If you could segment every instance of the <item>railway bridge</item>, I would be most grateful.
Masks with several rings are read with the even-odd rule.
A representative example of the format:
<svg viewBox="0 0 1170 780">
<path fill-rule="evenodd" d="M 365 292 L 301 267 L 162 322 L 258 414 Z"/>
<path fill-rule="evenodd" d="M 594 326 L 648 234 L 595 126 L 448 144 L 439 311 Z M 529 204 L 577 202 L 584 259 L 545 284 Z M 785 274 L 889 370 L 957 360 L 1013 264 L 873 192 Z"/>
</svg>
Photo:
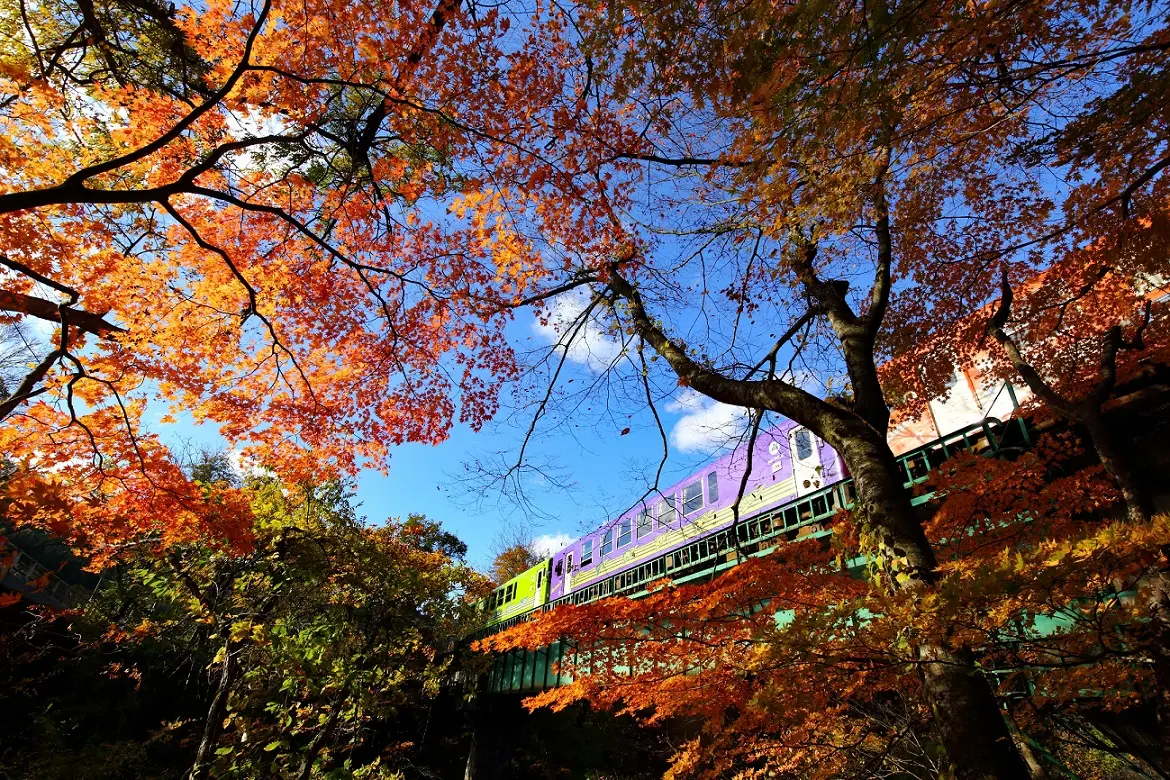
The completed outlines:
<svg viewBox="0 0 1170 780">
<path fill-rule="evenodd" d="M 831 520 L 839 510 L 851 508 L 855 496 L 851 479 L 846 478 L 762 512 L 745 517 L 731 527 L 695 539 L 683 549 L 675 550 L 616 574 L 590 591 L 556 599 L 479 630 L 468 637 L 469 642 L 509 628 L 565 603 L 580 603 L 613 596 L 641 598 L 650 584 L 668 576 L 674 585 L 707 581 L 750 557 L 767 555 L 781 545 L 797 539 L 824 537 L 832 533 Z M 1006 422 L 988 417 L 901 455 L 898 460 L 907 490 L 925 481 L 933 470 L 959 453 L 972 452 L 992 457 L 1003 457 L 1031 446 L 1033 434 L 1023 417 L 1013 418 Z M 521 649 L 496 655 L 481 684 L 481 692 L 491 695 L 510 694 L 532 694 L 572 682 L 558 672 L 559 664 L 575 650 L 570 642 L 564 641 L 533 651 Z M 867 562 L 861 557 L 845 562 L 846 567 L 860 576 Z M 934 494 L 922 492 L 911 500 L 916 507 L 929 503 Z M 1040 630 L 1052 630 L 1060 621 L 1055 617 Z"/>
</svg>

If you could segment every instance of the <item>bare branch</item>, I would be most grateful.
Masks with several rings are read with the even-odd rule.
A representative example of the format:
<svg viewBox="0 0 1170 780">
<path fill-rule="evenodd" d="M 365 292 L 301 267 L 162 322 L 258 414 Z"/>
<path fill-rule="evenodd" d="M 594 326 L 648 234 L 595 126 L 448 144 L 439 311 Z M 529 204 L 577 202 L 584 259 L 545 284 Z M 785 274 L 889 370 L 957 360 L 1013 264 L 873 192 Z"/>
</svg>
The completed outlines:
<svg viewBox="0 0 1170 780">
<path fill-rule="evenodd" d="M 763 409 L 753 410 L 753 417 L 746 452 L 745 467 L 740 482 L 735 500 L 731 506 L 733 521 L 729 528 L 729 532 L 735 543 L 738 559 L 743 557 L 737 531 L 740 518 L 740 508 L 753 467 L 754 448 L 763 416 Z"/>
<path fill-rule="evenodd" d="M 609 264 L 609 288 L 627 302 L 636 332 L 668 362 L 679 378 L 680 382 L 718 401 L 747 408 L 762 408 L 778 412 L 804 424 L 814 423 L 826 415 L 838 417 L 841 411 L 804 390 L 782 380 L 734 380 L 698 363 L 689 356 L 684 348 L 670 339 L 647 313 L 638 290 L 621 275 L 617 262 Z"/>
<path fill-rule="evenodd" d="M 45 391 L 45 388 L 36 387 L 44 378 L 53 365 L 62 357 L 63 353 L 60 349 L 54 349 L 29 372 L 16 390 L 0 404 L 0 420 L 4 420 L 11 414 L 25 401 Z"/>
<path fill-rule="evenodd" d="M 985 332 L 995 338 L 1004 349 L 1012 365 L 1035 394 L 1055 409 L 1068 416 L 1076 416 L 1076 411 L 1073 405 L 1055 391 L 1025 358 L 1016 342 L 1006 331 L 1006 324 L 1010 319 L 1012 306 L 1014 298 L 1006 267 L 1001 268 L 1001 294 L 1000 305 L 985 328 Z"/>
<path fill-rule="evenodd" d="M 744 379 L 748 379 L 761 369 L 767 362 L 773 366 L 773 371 L 770 377 L 774 374 L 774 368 L 778 353 L 781 347 L 790 340 L 809 322 L 818 314 L 815 310 L 809 309 L 775 342 L 767 354 L 745 375 Z"/>
<path fill-rule="evenodd" d="M 76 303 L 79 298 L 79 293 L 76 289 L 53 280 L 25 265 L 11 259 L 7 255 L 0 253 L 0 264 L 31 278 L 38 282 L 69 296 L 71 305 Z"/>
<path fill-rule="evenodd" d="M 877 218 L 875 228 L 878 244 L 877 266 L 871 292 L 870 306 L 864 317 L 869 332 L 874 336 L 880 330 L 888 304 L 891 286 L 892 254 L 892 242 L 888 204 L 886 199 L 884 177 L 890 165 L 890 152 L 888 148 L 884 150 L 884 161 L 880 169 L 874 185 L 874 205 Z"/>
</svg>

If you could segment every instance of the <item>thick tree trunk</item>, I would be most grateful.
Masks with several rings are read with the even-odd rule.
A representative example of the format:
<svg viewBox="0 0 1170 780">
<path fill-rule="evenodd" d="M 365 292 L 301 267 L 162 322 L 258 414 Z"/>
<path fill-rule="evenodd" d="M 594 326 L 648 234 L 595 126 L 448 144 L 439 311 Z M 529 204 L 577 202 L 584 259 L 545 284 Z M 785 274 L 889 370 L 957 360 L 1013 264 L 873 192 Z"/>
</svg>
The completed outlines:
<svg viewBox="0 0 1170 780">
<path fill-rule="evenodd" d="M 1127 517 L 1133 522 L 1147 522 L 1153 514 L 1153 499 L 1140 478 L 1127 451 L 1122 447 L 1098 408 L 1083 410 L 1079 416 L 1088 431 L 1091 441 L 1102 465 L 1115 481 L 1122 493 L 1126 506 Z"/>
<path fill-rule="evenodd" d="M 1032 774 L 1018 751 L 988 682 L 976 666 L 970 650 L 956 651 L 941 644 L 929 643 L 917 648 L 924 688 L 956 777 L 966 780 L 988 780 L 994 778 L 1031 778 Z"/>
<path fill-rule="evenodd" d="M 1019 753 L 988 682 L 978 669 L 969 650 L 952 650 L 940 636 L 921 643 L 916 651 L 924 688 L 956 777 L 965 780 L 1031 778 L 1031 773 Z M 915 515 L 899 467 L 884 438 L 865 425 L 828 440 L 843 457 L 853 477 L 857 496 L 855 514 L 871 544 L 871 554 L 877 556 L 885 585 L 894 590 L 921 594 L 935 585 L 935 555 Z"/>
</svg>

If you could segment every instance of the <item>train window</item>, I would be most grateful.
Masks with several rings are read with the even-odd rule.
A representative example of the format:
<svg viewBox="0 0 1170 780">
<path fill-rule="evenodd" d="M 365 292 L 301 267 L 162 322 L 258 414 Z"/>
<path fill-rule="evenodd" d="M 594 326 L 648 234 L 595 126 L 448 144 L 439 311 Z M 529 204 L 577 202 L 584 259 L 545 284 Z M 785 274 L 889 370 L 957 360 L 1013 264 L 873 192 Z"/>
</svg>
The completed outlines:
<svg viewBox="0 0 1170 780">
<path fill-rule="evenodd" d="M 658 503 L 658 523 L 659 527 L 668 526 L 675 522 L 677 516 L 676 503 L 676 496 L 670 495 Z"/>
<path fill-rule="evenodd" d="M 602 542 L 600 550 L 600 554 L 602 558 L 612 553 L 613 549 L 613 532 L 612 528 L 605 531 L 603 535 Z"/>
<path fill-rule="evenodd" d="M 580 566 L 583 568 L 589 566 L 593 563 L 593 539 L 588 539 L 583 542 L 582 546 Z"/>
<path fill-rule="evenodd" d="M 703 504 L 703 494 L 701 481 L 697 481 L 688 485 L 683 488 L 682 515 L 688 515 L 702 508 Z"/>
<path fill-rule="evenodd" d="M 629 544 L 631 540 L 631 522 L 628 518 L 620 522 L 619 533 L 617 541 L 617 547 L 620 548 Z"/>
<path fill-rule="evenodd" d="M 719 495 L 718 480 L 717 473 L 713 471 L 708 475 L 707 482 L 708 503 L 713 504 L 718 501 Z"/>
<path fill-rule="evenodd" d="M 802 461 L 811 457 L 813 453 L 813 448 L 811 434 L 807 429 L 801 428 L 796 431 L 794 438 L 797 450 L 797 459 Z"/>
<path fill-rule="evenodd" d="M 543 579 L 544 573 L 543 569 L 538 572 L 536 583 L 536 586 L 538 593 L 543 583 Z"/>
<path fill-rule="evenodd" d="M 637 519 L 637 527 L 636 534 L 638 539 L 642 539 L 651 532 L 652 526 L 650 513 L 647 508 L 643 508 L 638 514 Z"/>
</svg>

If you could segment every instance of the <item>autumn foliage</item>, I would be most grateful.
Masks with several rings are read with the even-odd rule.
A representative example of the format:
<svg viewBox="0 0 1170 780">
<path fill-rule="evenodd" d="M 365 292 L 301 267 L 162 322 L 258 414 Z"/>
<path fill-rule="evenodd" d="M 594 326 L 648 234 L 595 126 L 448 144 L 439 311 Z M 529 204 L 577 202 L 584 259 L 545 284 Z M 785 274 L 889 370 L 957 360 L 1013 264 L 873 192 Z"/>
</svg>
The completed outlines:
<svg viewBox="0 0 1170 780">
<path fill-rule="evenodd" d="M 552 706 L 583 698 L 656 719 L 699 714 L 708 728 L 678 755 L 675 774 L 798 772 L 827 775 L 904 758 L 906 733 L 947 746 L 949 764 L 924 746 L 913 760 L 967 778 L 1024 772 L 995 698 L 1025 678 L 1040 700 L 1070 705 L 1094 674 L 1119 701 L 1157 689 L 1170 739 L 1170 608 L 1159 551 L 1168 531 L 1104 423 L 1112 393 L 1167 360 L 1166 315 L 1152 304 L 1167 279 L 1169 28 L 1160 3 L 887 3 L 637 0 L 601 4 L 224 0 L 174 7 L 151 0 L 3 0 L 0 41 L 0 326 L 41 327 L 0 403 L 1 499 L 6 521 L 49 529 L 103 566 L 148 550 L 198 550 L 200 567 L 230 555 L 266 555 L 280 547 L 240 488 L 184 472 L 149 423 L 181 415 L 216 428 L 244 462 L 292 485 L 317 484 L 386 465 L 395 444 L 443 442 L 454 423 L 481 429 L 515 386 L 540 398 L 530 432 L 546 417 L 574 337 L 588 324 L 618 345 L 605 373 L 661 427 L 657 407 L 682 386 L 720 402 L 795 420 L 835 447 L 854 477 L 859 511 L 834 523 L 831 542 L 801 541 L 703 586 L 663 587 L 645 599 L 568 609 L 490 640 L 491 648 L 534 647 L 565 634 L 577 641 L 575 684 L 544 697 Z M 887 441 L 892 406 L 922 407 L 971 361 L 999 379 L 1022 378 L 1052 415 L 1088 431 L 1084 456 L 1066 439 L 1005 461 L 958 460 L 933 479 L 933 515 L 914 509 Z M 551 325 L 562 295 L 581 301 L 541 375 L 514 350 L 516 316 Z M 405 528 L 357 539 L 373 560 L 400 547 Z M 1130 509 L 1124 523 L 1110 515 L 1118 498 Z M 1040 619 L 1060 622 L 1058 632 L 1034 633 Z M 865 579 L 845 564 L 866 559 Z"/>
<path fill-rule="evenodd" d="M 5 388 L 3 446 L 7 457 L 30 476 L 7 486 L 17 497 L 8 510 L 14 521 L 47 525 L 101 556 L 142 532 L 166 542 L 199 537 L 243 539 L 247 511 L 204 501 L 142 426 L 147 399 L 216 427 L 251 460 L 299 481 L 385 465 L 389 446 L 406 441 L 439 442 L 456 418 L 477 427 L 495 411 L 500 381 L 515 373 L 500 319 L 484 299 L 522 291 L 526 243 L 496 216 L 497 194 L 457 225 L 441 220 L 446 204 L 461 212 L 488 198 L 476 186 L 494 158 L 513 153 L 481 139 L 523 131 L 524 106 L 556 92 L 557 38 L 530 39 L 497 10 L 471 14 L 457 4 L 404 6 L 260 3 L 246 9 L 232 2 L 170 9 L 161 4 L 111 2 L 92 14 L 66 1 L 24 8 L 24 32 L 6 35 L 1 53 L 0 163 L 8 173 L 0 195 L 0 245 L 6 280 L 1 304 L 6 320 L 37 319 L 52 328 L 18 387 Z M 21 18 L 21 2 L 6 5 L 5 24 Z"/>
<path fill-rule="evenodd" d="M 527 706 L 561 708 L 583 701 L 654 722 L 698 718 L 701 731 L 675 755 L 671 777 L 873 777 L 911 767 L 920 772 L 945 772 L 946 763 L 933 764 L 931 711 L 923 706 L 914 645 L 919 637 L 942 636 L 955 648 L 978 648 L 980 669 L 992 671 L 999 692 L 1009 700 L 1019 690 L 1035 690 L 1018 720 L 1029 732 L 1044 728 L 1045 709 L 1123 708 L 1154 694 L 1157 684 L 1140 648 L 1150 647 L 1150 604 L 1134 595 L 1149 585 L 1149 566 L 1161 562 L 1170 527 L 1164 515 L 1139 526 L 1101 511 L 1117 503 L 1118 492 L 1097 466 L 1054 477 L 1078 450 L 1075 442 L 1060 436 L 1011 461 L 964 455 L 949 463 L 925 485 L 940 499 L 927 530 L 942 559 L 940 586 L 922 601 L 893 594 L 880 584 L 884 572 L 856 561 L 865 542 L 844 513 L 838 517 L 828 540 L 811 538 L 782 545 L 764 557 L 751 559 L 706 584 L 674 586 L 663 580 L 644 599 L 609 599 L 581 607 L 565 606 L 481 642 L 485 650 L 535 649 L 566 639 L 574 645 L 561 668 L 574 682 L 529 698 Z"/>
<path fill-rule="evenodd" d="M 173 541 L 163 552 L 147 544 L 122 554 L 120 565 L 105 570 L 103 587 L 76 610 L 57 616 L 8 612 L 0 643 L 7 661 L 1 676 L 6 704 L 0 762 L 18 776 L 67 779 L 81 766 L 97 777 L 319 777 L 342 771 L 372 778 L 397 778 L 407 766 L 448 764 L 440 741 L 460 736 L 438 725 L 427 730 L 429 713 L 448 713 L 440 694 L 467 656 L 453 651 L 453 641 L 475 625 L 476 611 L 466 596 L 482 594 L 487 583 L 463 561 L 466 545 L 435 523 L 417 515 L 372 525 L 357 517 L 346 490 L 340 485 L 286 485 L 266 476 L 235 485 L 256 521 L 250 549 Z M 220 482 L 205 462 L 195 468 L 195 478 L 210 485 Z M 83 736 L 57 742 L 61 733 Z"/>
</svg>

